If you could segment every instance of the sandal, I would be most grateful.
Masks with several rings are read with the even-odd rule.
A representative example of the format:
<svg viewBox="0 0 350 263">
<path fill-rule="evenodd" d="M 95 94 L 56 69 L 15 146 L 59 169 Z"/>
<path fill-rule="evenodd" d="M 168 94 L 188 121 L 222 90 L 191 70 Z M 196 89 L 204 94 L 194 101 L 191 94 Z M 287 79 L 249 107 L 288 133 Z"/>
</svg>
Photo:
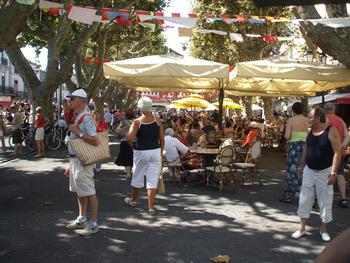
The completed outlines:
<svg viewBox="0 0 350 263">
<path fill-rule="evenodd" d="M 132 207 L 135 207 L 137 203 L 135 201 L 131 201 L 131 198 L 127 197 L 124 199 L 124 202 L 128 205 Z"/>
<path fill-rule="evenodd" d="M 347 208 L 348 206 L 347 200 L 345 199 L 341 199 L 338 203 L 339 206 L 343 208 Z"/>
<path fill-rule="evenodd" d="M 286 196 L 284 196 L 280 198 L 279 201 L 285 203 L 291 203 L 292 201 L 292 197 Z"/>
<path fill-rule="evenodd" d="M 149 209 L 148 212 L 148 214 L 152 216 L 156 214 L 155 210 L 153 209 Z"/>
</svg>

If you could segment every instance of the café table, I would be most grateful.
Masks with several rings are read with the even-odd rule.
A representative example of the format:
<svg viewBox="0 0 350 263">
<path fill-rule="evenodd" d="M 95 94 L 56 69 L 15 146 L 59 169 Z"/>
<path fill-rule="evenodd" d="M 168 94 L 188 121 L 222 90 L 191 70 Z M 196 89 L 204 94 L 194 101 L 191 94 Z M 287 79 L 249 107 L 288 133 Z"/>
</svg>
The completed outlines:
<svg viewBox="0 0 350 263">
<path fill-rule="evenodd" d="M 208 166 L 213 166 L 214 164 L 214 160 L 217 154 L 218 155 L 220 151 L 220 149 L 218 148 L 197 148 L 190 151 L 193 153 L 195 153 L 201 155 L 202 159 L 202 167 L 204 168 Z"/>
</svg>

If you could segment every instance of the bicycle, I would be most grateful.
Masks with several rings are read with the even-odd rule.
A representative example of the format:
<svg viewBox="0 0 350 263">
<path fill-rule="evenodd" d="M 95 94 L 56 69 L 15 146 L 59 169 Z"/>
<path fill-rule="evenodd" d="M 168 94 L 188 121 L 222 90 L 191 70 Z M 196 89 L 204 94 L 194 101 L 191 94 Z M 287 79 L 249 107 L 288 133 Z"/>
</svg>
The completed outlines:
<svg viewBox="0 0 350 263">
<path fill-rule="evenodd" d="M 58 125 L 52 125 L 46 129 L 45 138 L 45 143 L 49 150 L 54 150 L 52 151 L 58 150 L 61 146 L 65 136 L 65 131 L 63 128 L 59 127 L 56 126 Z"/>
<path fill-rule="evenodd" d="M 26 147 L 30 150 L 34 150 L 35 148 L 35 131 L 33 125 L 31 125 L 26 123 L 24 124 L 23 124 L 21 129 L 22 131 L 23 137 L 23 141 Z M 14 149 L 13 135 L 11 133 L 8 138 L 8 143 L 10 147 L 10 149 Z"/>
</svg>

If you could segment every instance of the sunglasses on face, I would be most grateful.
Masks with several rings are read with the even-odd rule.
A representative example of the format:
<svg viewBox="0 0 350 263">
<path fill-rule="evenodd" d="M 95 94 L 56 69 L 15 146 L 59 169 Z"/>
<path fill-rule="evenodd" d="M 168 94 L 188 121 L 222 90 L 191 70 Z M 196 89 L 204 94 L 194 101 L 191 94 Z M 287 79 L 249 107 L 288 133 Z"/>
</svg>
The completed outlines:
<svg viewBox="0 0 350 263">
<path fill-rule="evenodd" d="M 72 101 L 80 97 L 71 97 L 67 99 L 70 101 Z"/>
</svg>

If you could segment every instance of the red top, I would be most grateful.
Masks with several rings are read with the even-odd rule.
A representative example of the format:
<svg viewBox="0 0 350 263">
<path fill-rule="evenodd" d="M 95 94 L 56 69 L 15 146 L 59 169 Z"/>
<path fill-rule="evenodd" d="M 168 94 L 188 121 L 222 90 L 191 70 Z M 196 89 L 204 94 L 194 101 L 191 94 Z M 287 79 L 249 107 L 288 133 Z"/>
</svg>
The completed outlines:
<svg viewBox="0 0 350 263">
<path fill-rule="evenodd" d="M 343 143 L 344 137 L 344 126 L 346 129 L 346 125 L 342 119 L 336 115 L 332 113 L 326 115 L 328 120 L 329 125 L 334 127 L 336 128 L 338 132 L 340 137 L 341 143 Z M 345 151 L 344 147 L 342 150 L 342 154 L 344 154 L 344 149 Z"/>
<path fill-rule="evenodd" d="M 73 118 L 75 114 L 74 115 L 74 110 L 71 110 L 64 113 L 64 118 L 68 124 L 72 124 L 73 122 Z"/>
<path fill-rule="evenodd" d="M 242 147 L 244 147 L 248 145 L 252 145 L 254 143 L 254 139 L 256 138 L 258 134 L 256 130 L 254 129 L 250 131 L 247 136 L 243 141 L 242 143 Z"/>
<path fill-rule="evenodd" d="M 36 115 L 35 122 L 35 128 L 40 128 L 44 126 L 44 117 L 41 115 Z"/>
<path fill-rule="evenodd" d="M 96 123 L 96 128 L 97 132 L 102 132 L 106 130 L 107 132 L 108 128 L 108 127 L 106 123 L 102 120 L 101 120 L 97 122 Z"/>
</svg>

